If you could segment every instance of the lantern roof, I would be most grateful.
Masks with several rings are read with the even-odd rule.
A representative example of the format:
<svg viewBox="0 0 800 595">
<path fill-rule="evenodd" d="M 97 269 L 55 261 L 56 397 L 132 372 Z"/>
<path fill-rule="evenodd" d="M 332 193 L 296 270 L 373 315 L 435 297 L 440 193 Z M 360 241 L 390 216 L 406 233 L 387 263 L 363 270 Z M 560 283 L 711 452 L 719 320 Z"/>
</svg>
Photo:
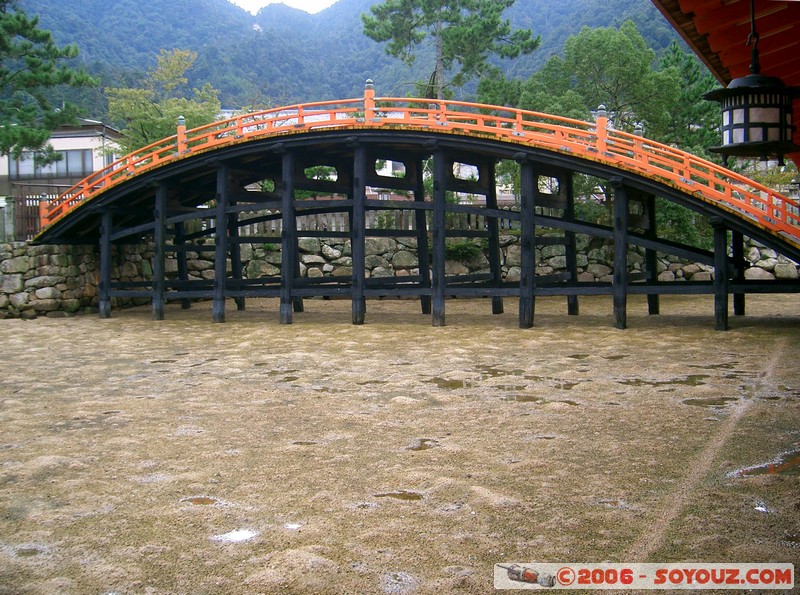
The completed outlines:
<svg viewBox="0 0 800 595">
<path fill-rule="evenodd" d="M 751 59 L 751 48 L 746 43 L 751 27 L 749 0 L 652 0 L 653 4 L 657 7 L 723 86 L 728 86 L 734 79 L 749 79 Z M 788 87 L 800 87 L 800 36 L 796 33 L 800 25 L 800 0 L 755 0 L 755 16 L 760 39 L 759 46 L 761 76 L 778 78 Z M 800 97 L 794 95 L 793 106 L 796 120 L 800 121 Z M 796 126 L 793 136 L 793 143 L 800 146 L 800 126 Z M 800 151 L 787 156 L 800 166 Z M 743 80 L 741 84 L 750 84 Z"/>
</svg>

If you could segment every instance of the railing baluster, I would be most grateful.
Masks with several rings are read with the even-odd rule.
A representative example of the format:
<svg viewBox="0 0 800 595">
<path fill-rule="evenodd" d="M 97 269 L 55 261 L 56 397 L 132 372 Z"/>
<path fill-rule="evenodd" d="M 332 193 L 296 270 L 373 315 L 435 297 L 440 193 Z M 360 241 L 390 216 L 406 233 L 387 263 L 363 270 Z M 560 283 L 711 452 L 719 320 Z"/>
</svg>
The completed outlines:
<svg viewBox="0 0 800 595">
<path fill-rule="evenodd" d="M 599 116 L 594 124 L 542 113 L 457 101 L 399 98 L 380 98 L 385 107 L 375 108 L 374 89 L 368 85 L 363 98 L 287 106 L 239 116 L 190 130 L 178 128 L 178 134 L 133 152 L 86 178 L 52 200 L 41 210 L 40 219 L 42 226 L 48 225 L 97 194 L 131 177 L 168 163 L 179 155 L 226 144 L 242 137 L 260 138 L 291 127 L 311 129 L 323 121 L 326 126 L 352 124 L 359 110 L 364 109 L 366 126 L 379 126 L 388 122 L 400 125 L 430 125 L 486 134 L 560 152 L 566 149 L 578 157 L 585 155 L 594 160 L 607 161 L 609 151 L 613 152 L 612 159 L 645 175 L 668 179 L 689 193 L 699 191 L 710 202 L 720 201 L 755 215 L 769 217 L 763 224 L 775 231 L 786 231 L 800 242 L 800 226 L 795 215 L 799 205 L 763 186 L 718 166 L 684 152 L 635 135 L 607 130 L 608 118 Z"/>
</svg>

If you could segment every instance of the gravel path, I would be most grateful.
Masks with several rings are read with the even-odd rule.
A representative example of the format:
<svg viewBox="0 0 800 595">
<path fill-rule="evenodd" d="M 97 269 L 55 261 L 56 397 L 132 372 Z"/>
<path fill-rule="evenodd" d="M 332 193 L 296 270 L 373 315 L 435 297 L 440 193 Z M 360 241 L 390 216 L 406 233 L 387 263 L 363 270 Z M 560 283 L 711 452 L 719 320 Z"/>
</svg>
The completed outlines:
<svg viewBox="0 0 800 595">
<path fill-rule="evenodd" d="M 730 332 L 714 332 L 712 298 L 662 298 L 662 316 L 647 317 L 645 300 L 631 299 L 628 331 L 613 330 L 610 299 L 582 299 L 580 317 L 567 317 L 565 299 L 538 300 L 534 329 L 518 330 L 515 301 L 507 300 L 505 315 L 493 316 L 489 300 L 447 302 L 447 326 L 435 329 L 413 301 L 368 301 L 367 325 L 352 326 L 348 301 L 309 300 L 293 325 L 279 326 L 276 301 L 252 301 L 244 313 L 228 308 L 228 323 L 211 324 L 209 303 L 184 311 L 170 304 L 165 321 L 153 322 L 147 307 L 115 312 L 109 321 L 92 317 L 0 321 L 4 365 L 0 381 L 0 593 L 490 593 L 495 562 L 770 561 L 800 561 L 800 464 L 789 465 L 783 474 L 735 471 L 800 453 L 800 312 L 793 296 L 750 296 L 747 318 L 732 317 Z"/>
</svg>

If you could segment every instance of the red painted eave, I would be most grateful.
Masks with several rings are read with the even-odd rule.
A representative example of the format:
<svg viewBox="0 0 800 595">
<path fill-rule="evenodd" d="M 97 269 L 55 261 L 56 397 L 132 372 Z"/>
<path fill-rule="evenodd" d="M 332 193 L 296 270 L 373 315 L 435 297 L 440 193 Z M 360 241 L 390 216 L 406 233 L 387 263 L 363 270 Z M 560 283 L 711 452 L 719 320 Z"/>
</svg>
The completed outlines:
<svg viewBox="0 0 800 595">
<path fill-rule="evenodd" d="M 751 29 L 749 0 L 652 0 L 654 4 L 721 83 L 726 86 L 731 80 L 749 74 L 751 47 L 745 44 Z M 760 39 L 758 46 L 762 74 L 778 77 L 788 86 L 800 87 L 800 0 L 755 0 L 756 29 Z M 800 146 L 800 97 L 794 101 L 795 127 L 793 142 Z M 800 166 L 800 152 L 788 156 Z"/>
</svg>

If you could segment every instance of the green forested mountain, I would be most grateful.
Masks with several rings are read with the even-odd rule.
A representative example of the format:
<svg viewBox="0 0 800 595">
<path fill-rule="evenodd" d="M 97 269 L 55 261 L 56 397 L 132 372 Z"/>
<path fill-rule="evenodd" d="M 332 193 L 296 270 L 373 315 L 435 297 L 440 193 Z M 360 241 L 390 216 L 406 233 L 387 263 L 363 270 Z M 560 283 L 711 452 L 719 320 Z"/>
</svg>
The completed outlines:
<svg viewBox="0 0 800 595">
<path fill-rule="evenodd" d="M 366 78 L 374 78 L 379 95 L 405 95 L 413 93 L 413 82 L 427 77 L 429 71 L 421 58 L 412 69 L 387 56 L 382 46 L 363 36 L 360 15 L 380 0 L 342 0 L 314 16 L 282 5 L 269 5 L 254 16 L 225 0 L 122 0 L 19 0 L 19 6 L 30 15 L 39 15 L 41 27 L 51 30 L 58 44 L 75 43 L 80 47 L 80 62 L 107 86 L 136 86 L 141 74 L 153 65 L 160 49 L 191 49 L 199 56 L 189 76 L 194 87 L 209 81 L 219 91 L 223 105 L 230 108 L 255 107 L 359 96 Z M 507 13 L 515 27 L 528 28 L 542 37 L 542 44 L 532 55 L 500 64 L 510 75 L 527 78 L 553 53 L 561 53 L 565 39 L 585 26 L 597 27 L 621 24 L 631 18 L 657 53 L 678 37 L 649 0 L 519 0 Z M 77 98 L 91 116 L 102 117 L 104 112 L 102 89 Z"/>
</svg>

